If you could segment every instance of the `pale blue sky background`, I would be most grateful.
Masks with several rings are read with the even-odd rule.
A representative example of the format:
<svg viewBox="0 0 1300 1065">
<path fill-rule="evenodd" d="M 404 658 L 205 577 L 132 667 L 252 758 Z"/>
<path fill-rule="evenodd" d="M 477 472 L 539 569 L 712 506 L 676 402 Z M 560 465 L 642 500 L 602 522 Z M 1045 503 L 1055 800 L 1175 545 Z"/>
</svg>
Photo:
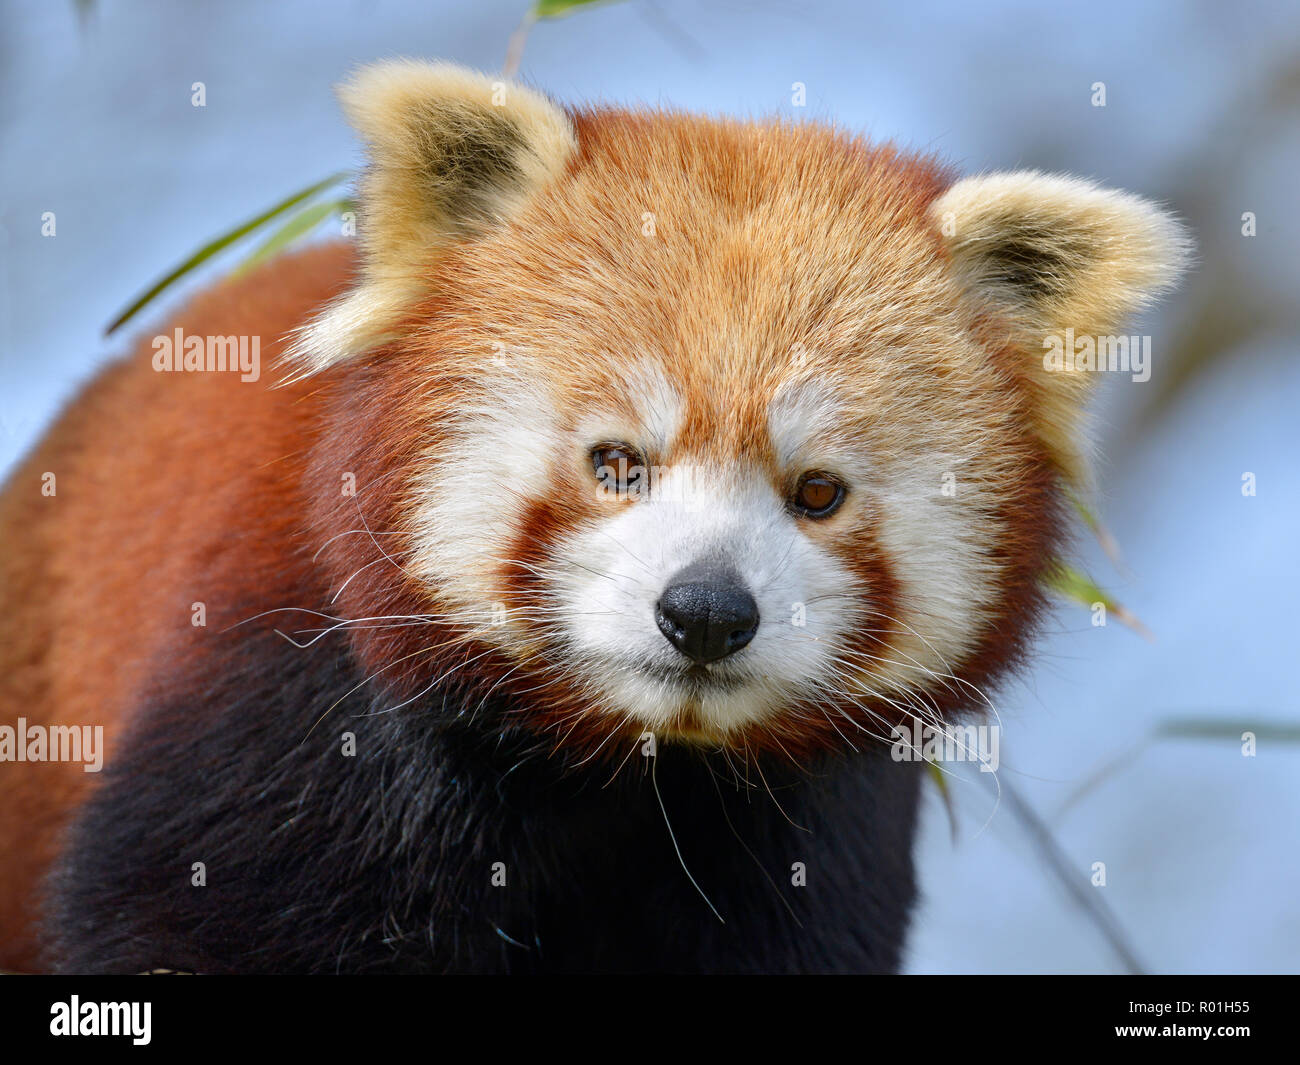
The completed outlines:
<svg viewBox="0 0 1300 1065">
<path fill-rule="evenodd" d="M 1081 608 L 1059 611 L 1034 671 L 1002 693 L 1004 779 L 1026 795 L 1051 827 L 1078 876 L 1105 860 L 1109 884 L 1100 891 L 1151 971 L 1300 971 L 1300 747 L 1261 742 L 1257 758 L 1243 759 L 1235 742 L 1143 739 L 1170 714 L 1300 722 L 1295 676 L 1300 592 L 1300 400 L 1296 180 L 1300 156 L 1300 8 L 1292 3 L 905 3 L 631 0 L 537 26 L 529 39 L 522 74 L 562 100 L 630 100 L 741 114 L 788 113 L 791 82 L 807 84 L 805 115 L 941 152 L 967 170 L 1022 167 L 1069 170 L 1167 201 L 1190 222 L 1202 254 L 1197 274 L 1140 331 L 1154 336 L 1155 371 L 1148 385 L 1106 380 L 1096 407 L 1104 514 L 1124 549 L 1127 570 L 1117 573 L 1083 540 L 1083 561 L 1155 631 L 1153 644 L 1116 625 L 1095 630 Z M 82 380 L 127 344 L 102 340 L 101 327 L 146 283 L 206 240 L 300 186 L 359 160 L 329 88 L 356 63 L 393 54 L 440 57 L 495 70 L 525 4 L 518 0 L 472 2 L 96 2 L 83 24 L 73 2 L 0 2 L 0 469 L 5 470 Z M 941 806 L 932 800 L 919 853 L 926 900 L 918 913 L 908 966 L 915 971 L 1119 971 L 1116 958 L 1051 877 L 1005 803 L 995 814 L 980 782 L 954 785 L 960 832 L 954 845 Z M 1128 762 L 1064 812 L 1065 799 L 1100 767 L 1128 755 Z M 1257 213 L 1259 236 L 1240 236 L 1241 212 Z M 40 215 L 57 212 L 58 237 L 41 238 Z M 207 108 L 190 107 L 190 84 L 207 83 Z M 1241 472 L 1257 474 L 1259 496 L 1241 497 Z M 1090 106 L 1093 82 L 1107 83 L 1107 107 Z"/>
</svg>

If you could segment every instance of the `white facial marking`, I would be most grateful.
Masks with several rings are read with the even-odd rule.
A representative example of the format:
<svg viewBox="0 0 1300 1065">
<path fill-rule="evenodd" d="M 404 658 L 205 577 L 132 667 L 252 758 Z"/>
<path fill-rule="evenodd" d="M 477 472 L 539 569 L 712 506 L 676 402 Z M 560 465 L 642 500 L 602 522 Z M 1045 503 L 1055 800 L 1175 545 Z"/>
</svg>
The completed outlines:
<svg viewBox="0 0 1300 1065">
<path fill-rule="evenodd" d="M 554 579 L 564 614 L 570 618 L 573 661 L 589 672 L 611 710 L 653 729 L 668 726 L 692 694 L 699 719 L 711 730 L 724 733 L 780 709 L 824 675 L 837 632 L 844 630 L 849 605 L 833 597 L 808 607 L 807 600 L 844 590 L 850 578 L 841 565 L 804 536 L 767 479 L 757 472 L 738 468 L 708 469 L 685 466 L 660 470 L 649 496 L 632 503 L 609 502 L 612 516 L 560 545 Z M 690 664 L 665 637 L 656 624 L 656 606 L 674 573 L 702 559 L 725 564 L 737 574 L 758 605 L 760 620 L 755 637 L 746 647 L 704 668 L 710 680 L 692 690 L 684 672 Z M 581 566 L 565 566 L 563 560 L 581 560 Z"/>
<path fill-rule="evenodd" d="M 631 408 L 631 415 L 614 414 L 608 409 L 610 404 L 601 404 L 578 423 L 577 432 L 587 443 L 620 442 L 636 444 L 652 455 L 665 453 L 680 427 L 683 415 L 681 398 L 659 365 L 648 361 L 641 361 L 613 371 L 615 384 L 620 399 Z"/>
<path fill-rule="evenodd" d="M 816 468 L 844 478 L 857 506 L 868 506 L 900 593 L 891 618 L 873 615 L 872 590 L 794 517 L 764 472 L 750 467 L 653 466 L 647 492 L 634 502 L 605 498 L 594 518 L 556 544 L 539 572 L 553 600 L 547 626 L 560 635 L 553 667 L 608 714 L 652 730 L 669 730 L 687 707 L 711 734 L 725 734 L 824 696 L 845 681 L 845 645 L 865 625 L 888 639 L 886 649 L 856 665 L 866 672 L 855 693 L 888 696 L 930 685 L 973 647 L 995 583 L 998 485 L 979 473 L 979 456 L 932 448 L 875 456 L 844 427 L 844 399 L 827 381 L 806 380 L 780 391 L 769 407 L 767 428 L 782 465 L 792 476 Z M 682 400 L 660 368 L 643 362 L 614 373 L 619 403 L 593 402 L 593 411 L 566 429 L 542 375 L 522 364 L 502 364 L 477 399 L 465 403 L 414 489 L 418 552 L 408 567 L 434 590 L 438 602 L 488 639 L 508 647 L 516 627 L 490 624 L 499 591 L 494 585 L 527 503 L 559 490 L 550 480 L 557 461 L 580 460 L 585 449 L 601 443 L 627 443 L 651 455 L 670 452 L 683 418 Z M 674 574 L 702 560 L 732 569 L 759 606 L 760 623 L 749 645 L 705 667 L 693 667 L 657 627 L 656 607 Z M 957 497 L 943 494 L 944 473 L 956 474 Z M 589 490 L 600 497 L 594 473 Z"/>
<path fill-rule="evenodd" d="M 889 617 L 869 617 L 867 621 L 889 644 L 868 666 L 871 678 L 859 689 L 865 694 L 901 692 L 925 683 L 932 673 L 945 674 L 974 643 L 978 628 L 974 623 L 992 590 L 993 565 L 989 556 L 996 525 L 988 512 L 998 497 L 970 471 L 971 462 L 959 453 L 918 452 L 878 456 L 869 453 L 843 429 L 843 404 L 830 383 L 807 379 L 778 392 L 769 407 L 769 432 L 783 464 L 792 468 L 827 468 L 845 478 L 854 494 L 865 495 L 876 519 L 881 545 L 900 590 L 895 612 Z M 945 474 L 951 474 L 960 494 L 944 495 Z M 863 597 L 864 609 L 872 610 L 868 591 Z"/>
<path fill-rule="evenodd" d="M 889 633 L 889 646 L 874 671 L 886 690 L 899 691 L 927 684 L 929 672 L 948 675 L 965 652 L 971 650 L 979 633 L 978 621 L 993 593 L 994 561 L 990 558 L 998 528 L 989 511 L 998 497 L 967 470 L 969 460 L 958 454 L 917 453 L 908 463 L 893 462 L 877 490 L 880 541 L 900 587 L 896 617 L 878 620 L 880 627 Z M 957 495 L 943 495 L 945 473 L 955 474 Z"/>
<path fill-rule="evenodd" d="M 493 374 L 489 387 L 458 410 L 451 428 L 452 440 L 440 443 L 414 487 L 417 552 L 407 569 L 430 586 L 439 601 L 488 637 L 499 612 L 491 577 L 499 572 L 527 503 L 555 490 L 549 481 L 552 464 L 568 441 L 559 429 L 555 406 L 542 378 L 525 366 L 514 366 L 501 362 Z"/>
<path fill-rule="evenodd" d="M 834 389 L 827 384 L 816 380 L 804 380 L 780 390 L 768 406 L 767 428 L 780 466 L 784 468 L 806 468 L 816 454 L 815 444 L 835 428 L 841 403 Z"/>
</svg>

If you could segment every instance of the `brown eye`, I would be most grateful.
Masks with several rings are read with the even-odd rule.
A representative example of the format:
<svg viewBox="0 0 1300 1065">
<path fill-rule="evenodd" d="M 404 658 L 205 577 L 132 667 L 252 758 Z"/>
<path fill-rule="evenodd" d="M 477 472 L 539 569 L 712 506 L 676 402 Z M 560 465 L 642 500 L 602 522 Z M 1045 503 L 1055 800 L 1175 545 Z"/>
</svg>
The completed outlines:
<svg viewBox="0 0 1300 1065">
<path fill-rule="evenodd" d="M 839 507 L 847 493 L 843 486 L 826 475 L 818 473 L 805 474 L 799 483 L 792 500 L 793 508 L 804 516 L 818 519 L 827 517 Z"/>
<path fill-rule="evenodd" d="M 598 482 L 608 491 L 626 492 L 639 487 L 645 467 L 641 455 L 632 446 L 621 444 L 599 445 L 591 450 L 591 457 L 594 471 Z"/>
</svg>

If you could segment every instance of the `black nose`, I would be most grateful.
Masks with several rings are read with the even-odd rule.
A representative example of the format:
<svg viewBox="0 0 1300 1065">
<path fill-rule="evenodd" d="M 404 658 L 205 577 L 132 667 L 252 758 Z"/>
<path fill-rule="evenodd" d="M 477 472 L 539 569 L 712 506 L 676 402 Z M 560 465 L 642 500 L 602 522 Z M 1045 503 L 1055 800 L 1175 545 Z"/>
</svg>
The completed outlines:
<svg viewBox="0 0 1300 1065">
<path fill-rule="evenodd" d="M 680 571 L 672 578 L 656 606 L 656 621 L 663 634 L 680 652 L 699 664 L 714 662 L 744 647 L 753 639 L 760 621 L 757 604 L 737 575 L 724 567 L 707 564 L 695 564 Z"/>
</svg>

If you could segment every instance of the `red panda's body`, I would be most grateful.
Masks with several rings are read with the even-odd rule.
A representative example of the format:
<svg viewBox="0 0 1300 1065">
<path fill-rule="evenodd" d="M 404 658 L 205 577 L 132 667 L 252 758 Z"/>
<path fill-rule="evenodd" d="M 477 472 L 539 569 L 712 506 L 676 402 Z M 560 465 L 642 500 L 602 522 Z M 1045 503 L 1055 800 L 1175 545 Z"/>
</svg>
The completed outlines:
<svg viewBox="0 0 1300 1065">
<path fill-rule="evenodd" d="M 1083 377 L 1043 373 L 1038 341 L 1059 326 L 1102 332 L 1168 281 L 1183 251 L 1175 228 L 1145 203 L 1066 180 L 1019 174 L 956 183 L 935 163 L 819 129 L 616 112 L 567 113 L 515 86 L 502 104 L 490 83 L 451 69 L 397 63 L 363 75 L 348 103 L 371 147 L 360 255 L 340 244 L 303 252 L 202 294 L 162 335 L 260 337 L 263 373 L 156 371 L 149 342 L 91 384 L 9 482 L 0 505 L 0 723 L 104 725 L 106 765 L 0 763 L 0 966 L 106 970 L 889 970 L 897 967 L 914 890 L 910 852 L 921 770 L 886 757 L 890 727 L 919 719 L 936 726 L 974 705 L 1023 652 L 1042 603 L 1042 579 L 1062 541 L 1063 488 L 1081 469 L 1077 424 Z M 644 493 L 627 467 L 655 472 Z"/>
<path fill-rule="evenodd" d="M 134 355 L 107 368 L 63 414 L 39 447 L 12 473 L 0 507 L 0 581 L 8 604 L 24 604 L 0 615 L 0 701 L 6 723 L 103 725 L 109 762 L 134 711 L 146 703 L 149 689 L 203 654 L 205 637 L 244 618 L 230 614 L 227 604 L 260 596 L 277 605 L 296 605 L 311 581 L 304 563 L 302 473 L 319 423 L 321 394 L 317 381 L 277 390 L 269 373 L 260 383 L 242 383 L 237 373 L 156 373 L 145 342 Z M 55 855 L 69 817 L 101 778 L 75 762 L 0 764 L 0 949 L 0 969 L 35 965 L 42 879 Z M 194 302 L 183 317 L 185 330 L 199 336 L 240 332 L 278 339 L 347 285 L 353 267 L 350 247 L 337 245 L 282 259 L 248 280 L 220 285 Z M 202 601 L 209 610 L 205 628 L 192 625 L 194 604 Z M 55 473 L 54 494 L 42 495 L 43 474 Z"/>
</svg>

